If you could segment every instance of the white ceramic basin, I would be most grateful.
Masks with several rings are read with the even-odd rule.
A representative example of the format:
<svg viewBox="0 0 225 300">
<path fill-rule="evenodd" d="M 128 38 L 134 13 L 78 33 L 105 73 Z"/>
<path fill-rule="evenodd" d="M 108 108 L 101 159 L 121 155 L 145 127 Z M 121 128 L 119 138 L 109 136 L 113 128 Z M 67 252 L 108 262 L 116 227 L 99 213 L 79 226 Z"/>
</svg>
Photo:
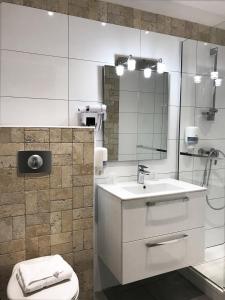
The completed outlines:
<svg viewBox="0 0 225 300">
<path fill-rule="evenodd" d="M 139 195 L 144 194 L 159 193 L 164 192 L 162 193 L 174 191 L 175 192 L 180 190 L 181 192 L 183 189 L 184 188 L 168 183 L 159 183 L 151 184 L 152 183 L 144 185 L 139 184 L 135 184 L 132 186 L 125 186 L 122 188 L 131 193 Z"/>
<path fill-rule="evenodd" d="M 205 191 L 207 189 L 202 187 L 185 182 L 173 179 L 159 179 L 161 180 L 148 181 L 146 179 L 145 185 L 139 184 L 136 182 L 124 182 L 113 184 L 100 184 L 99 187 L 103 189 L 117 197 L 123 200 L 127 200 L 141 198 L 146 198 L 157 197 L 176 194 L 183 194 L 191 192 L 201 191 Z"/>
</svg>

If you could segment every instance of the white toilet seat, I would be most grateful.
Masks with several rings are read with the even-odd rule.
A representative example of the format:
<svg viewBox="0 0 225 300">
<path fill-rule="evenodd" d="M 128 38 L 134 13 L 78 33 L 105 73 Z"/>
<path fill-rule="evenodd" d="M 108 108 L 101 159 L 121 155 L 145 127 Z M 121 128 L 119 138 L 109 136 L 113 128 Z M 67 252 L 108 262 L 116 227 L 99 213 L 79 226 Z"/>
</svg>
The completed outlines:
<svg viewBox="0 0 225 300">
<path fill-rule="evenodd" d="M 77 276 L 74 271 L 73 273 L 71 279 L 67 281 L 64 281 L 60 283 L 41 290 L 31 294 L 25 295 L 22 290 L 17 280 L 16 275 L 19 263 L 18 265 L 17 263 L 14 267 L 11 277 L 8 283 L 7 290 L 7 296 L 9 300 L 65 300 L 74 300 L 78 299 L 79 291 L 79 284 Z"/>
</svg>

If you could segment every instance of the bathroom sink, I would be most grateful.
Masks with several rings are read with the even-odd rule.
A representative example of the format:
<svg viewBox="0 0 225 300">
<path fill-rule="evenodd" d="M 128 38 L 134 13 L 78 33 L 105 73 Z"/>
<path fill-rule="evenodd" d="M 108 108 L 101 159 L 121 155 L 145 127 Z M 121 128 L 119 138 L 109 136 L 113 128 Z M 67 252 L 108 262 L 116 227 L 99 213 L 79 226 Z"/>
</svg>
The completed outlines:
<svg viewBox="0 0 225 300">
<path fill-rule="evenodd" d="M 141 198 L 146 198 L 166 196 L 168 195 L 183 194 L 191 192 L 204 191 L 206 190 L 206 188 L 178 180 L 167 178 L 169 179 L 150 180 L 146 180 L 144 186 L 143 184 L 139 184 L 135 181 L 115 183 L 116 184 L 99 184 L 98 187 L 106 191 L 123 200 L 127 200 Z"/>
<path fill-rule="evenodd" d="M 179 187 L 173 184 L 167 183 L 156 183 L 152 184 L 143 184 L 145 185 L 139 184 L 135 184 L 132 186 L 125 186 L 122 188 L 129 192 L 135 194 L 147 194 L 165 192 L 163 193 L 168 192 L 174 191 L 176 192 L 178 190 L 182 191 L 183 190 L 182 187 Z"/>
</svg>

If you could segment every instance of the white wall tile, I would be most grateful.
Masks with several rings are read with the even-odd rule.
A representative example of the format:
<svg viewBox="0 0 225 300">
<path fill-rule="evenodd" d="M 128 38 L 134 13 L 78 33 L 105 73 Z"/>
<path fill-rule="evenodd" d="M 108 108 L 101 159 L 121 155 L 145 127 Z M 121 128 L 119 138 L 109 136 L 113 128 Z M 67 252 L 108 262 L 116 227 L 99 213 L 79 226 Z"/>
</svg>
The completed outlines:
<svg viewBox="0 0 225 300">
<path fill-rule="evenodd" d="M 3 50 L 1 53 L 1 96 L 25 97 L 30 98 L 64 99 L 68 99 L 68 60 L 64 58 L 59 58 L 39 55 L 8 51 Z"/>
<path fill-rule="evenodd" d="M 138 106 L 140 106 L 139 100 L 139 96 L 138 92 L 122 91 L 120 91 L 119 94 L 119 112 L 138 112 Z"/>
<path fill-rule="evenodd" d="M 169 97 L 168 101 L 169 105 L 173 105 L 180 106 L 180 90 L 181 80 L 181 76 L 180 72 L 170 72 L 169 75 Z"/>
<path fill-rule="evenodd" d="M 176 106 L 169 106 L 168 109 L 169 110 L 168 117 L 168 123 L 163 124 L 165 125 L 164 128 L 168 130 L 168 139 L 178 139 L 179 137 L 179 114 L 180 108 Z M 166 122 L 166 118 L 164 117 L 165 122 Z"/>
<path fill-rule="evenodd" d="M 210 49 L 215 47 L 216 45 L 210 43 L 198 42 L 197 43 L 197 73 L 200 74 L 205 75 L 209 75 L 211 71 L 213 71 L 214 60 L 214 56 L 211 56 L 210 53 Z"/>
<path fill-rule="evenodd" d="M 138 115 L 137 113 L 119 113 L 119 133 L 137 133 Z"/>
<path fill-rule="evenodd" d="M 70 59 L 69 62 L 69 100 L 98 101 L 102 100 L 102 71 L 103 69 L 101 64 L 94 62 L 90 62 L 82 60 Z"/>
<path fill-rule="evenodd" d="M 195 74 L 196 73 L 196 69 L 197 49 L 197 41 L 186 39 L 183 43 L 183 50 L 182 69 L 184 71 L 182 72 Z"/>
<path fill-rule="evenodd" d="M 199 86 L 202 84 L 195 84 L 194 81 L 193 74 L 189 74 L 183 73 L 182 76 L 182 91 L 181 100 L 182 98 L 181 105 L 184 106 L 195 106 L 196 99 L 195 92 L 196 89 L 200 90 L 202 87 Z"/>
<path fill-rule="evenodd" d="M 2 4 L 1 23 L 1 45 L 2 49 L 21 51 L 50 55 L 66 57 L 68 56 L 68 16 L 62 14 L 56 13 L 52 16 L 48 15 L 47 11 L 28 7 L 4 3 Z"/>
<path fill-rule="evenodd" d="M 1 120 L 1 125 L 14 126 L 68 126 L 68 101 L 60 100 L 31 99 L 21 98 L 17 98 L 3 97 L 0 102 Z"/>
<path fill-rule="evenodd" d="M 209 76 L 203 76 L 202 79 L 201 83 L 197 84 L 196 85 L 196 106 L 199 107 L 211 107 L 213 102 L 213 82 Z"/>
<path fill-rule="evenodd" d="M 180 71 L 180 42 L 184 39 L 163 34 L 151 32 L 149 34 L 145 34 L 145 31 L 141 31 L 141 56 L 144 57 L 157 59 L 162 58 L 164 63 L 165 63 L 168 71 Z"/>
<path fill-rule="evenodd" d="M 225 230 L 224 227 L 218 227 L 220 228 L 216 228 L 210 229 L 205 231 L 205 247 L 210 247 L 224 243 Z"/>
<path fill-rule="evenodd" d="M 208 229 L 217 227 L 221 227 L 225 225 L 225 211 L 224 209 L 218 210 L 213 210 L 213 209 L 209 207 L 209 206 L 205 201 L 205 228 Z M 224 198 L 221 198 L 217 199 L 209 200 L 210 204 L 214 207 L 216 208 L 220 208 L 224 207 L 225 203 L 225 199 Z"/>
<path fill-rule="evenodd" d="M 154 131 L 154 114 L 139 114 L 138 117 L 138 132 L 141 133 L 153 133 Z"/>
<path fill-rule="evenodd" d="M 181 110 L 181 114 L 180 137 L 182 139 L 184 139 L 185 129 L 188 126 L 195 126 L 195 108 L 193 107 L 182 107 Z"/>
<path fill-rule="evenodd" d="M 76 58 L 88 60 L 104 62 L 110 64 L 114 64 L 115 54 L 125 55 L 129 55 L 140 56 L 140 30 L 111 24 L 106 25 L 102 27 L 101 22 L 89 20 L 72 16 L 69 16 L 69 37 L 70 41 L 69 50 L 69 56 L 72 58 Z"/>
<path fill-rule="evenodd" d="M 137 136 L 137 134 L 119 134 L 119 154 L 129 154 L 127 155 L 134 154 L 132 155 L 136 154 Z"/>
</svg>

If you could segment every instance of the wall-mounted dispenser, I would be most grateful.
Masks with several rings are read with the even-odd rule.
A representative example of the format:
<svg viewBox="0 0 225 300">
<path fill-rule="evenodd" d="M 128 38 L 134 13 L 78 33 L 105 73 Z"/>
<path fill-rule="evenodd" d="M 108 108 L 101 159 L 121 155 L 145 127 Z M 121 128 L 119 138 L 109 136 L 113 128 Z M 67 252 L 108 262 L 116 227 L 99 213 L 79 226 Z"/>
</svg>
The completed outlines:
<svg viewBox="0 0 225 300">
<path fill-rule="evenodd" d="M 51 151 L 19 151 L 18 154 L 18 173 L 23 174 L 50 174 L 51 172 L 51 164 L 52 166 L 51 159 Z"/>
<path fill-rule="evenodd" d="M 94 126 L 96 131 L 97 131 L 101 130 L 103 121 L 105 121 L 107 117 L 106 106 L 105 104 L 97 104 L 93 105 L 88 105 L 81 109 L 77 109 L 80 113 L 81 126 Z"/>
<path fill-rule="evenodd" d="M 98 176 L 99 175 L 102 173 L 104 165 L 105 165 L 108 160 L 108 152 L 107 148 L 101 147 L 96 147 L 95 150 L 95 172 Z"/>
<path fill-rule="evenodd" d="M 192 149 L 197 145 L 199 140 L 198 135 L 198 127 L 190 126 L 185 128 L 185 144 L 186 144 L 188 149 Z"/>
</svg>

